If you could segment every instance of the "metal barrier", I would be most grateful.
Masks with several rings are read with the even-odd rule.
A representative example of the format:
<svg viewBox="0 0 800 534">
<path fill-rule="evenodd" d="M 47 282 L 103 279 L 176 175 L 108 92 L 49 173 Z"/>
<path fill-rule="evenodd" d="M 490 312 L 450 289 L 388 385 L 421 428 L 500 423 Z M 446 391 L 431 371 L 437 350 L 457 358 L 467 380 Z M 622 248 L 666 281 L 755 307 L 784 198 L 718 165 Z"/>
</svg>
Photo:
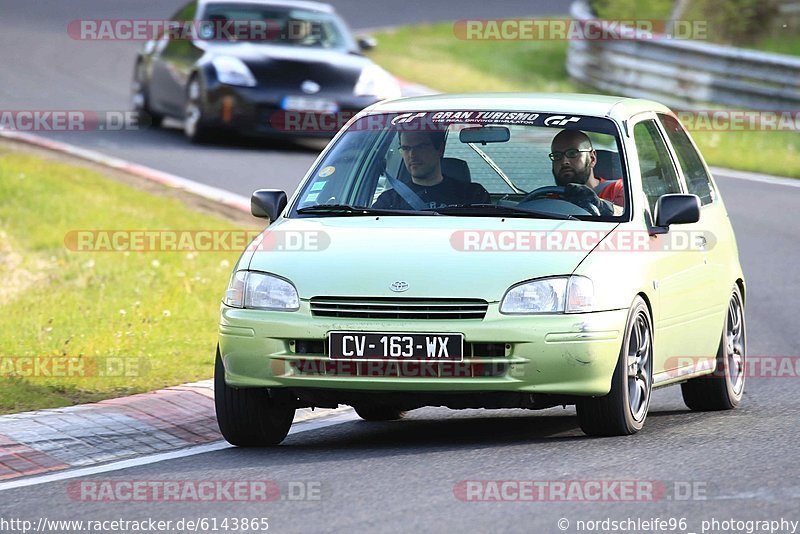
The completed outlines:
<svg viewBox="0 0 800 534">
<path fill-rule="evenodd" d="M 668 39 L 625 40 L 571 40 L 568 49 L 567 70 L 572 79 L 612 94 L 651 99 L 679 109 L 707 109 L 711 106 L 724 106 L 756 110 L 800 110 L 800 58 L 718 45 L 699 41 Z M 571 5 L 571 16 L 577 20 L 588 20 L 596 18 L 585 1 L 579 0 Z"/>
</svg>

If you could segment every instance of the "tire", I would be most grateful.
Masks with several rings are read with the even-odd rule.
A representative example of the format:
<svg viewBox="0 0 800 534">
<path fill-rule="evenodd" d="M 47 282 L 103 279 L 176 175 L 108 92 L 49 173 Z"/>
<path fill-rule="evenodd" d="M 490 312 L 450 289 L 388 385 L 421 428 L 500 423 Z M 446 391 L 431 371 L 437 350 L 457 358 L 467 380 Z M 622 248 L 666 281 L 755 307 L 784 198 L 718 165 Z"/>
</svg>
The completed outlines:
<svg viewBox="0 0 800 534">
<path fill-rule="evenodd" d="M 379 404 L 377 405 L 357 405 L 352 407 L 360 418 L 366 421 L 387 421 L 400 419 L 404 416 L 405 412 L 392 406 Z"/>
<path fill-rule="evenodd" d="M 729 304 L 725 322 L 716 358 L 715 370 L 712 374 L 688 380 L 681 385 L 684 403 L 693 411 L 712 411 L 733 409 L 739 404 L 743 396 L 746 373 L 746 330 L 743 301 L 738 287 L 734 287 Z"/>
<path fill-rule="evenodd" d="M 583 399 L 576 404 L 580 427 L 589 436 L 612 436 L 631 435 L 642 429 L 648 411 L 652 388 L 653 336 L 652 322 L 648 308 L 642 298 L 637 296 L 632 305 L 627 320 L 625 333 L 618 361 L 612 376 L 610 393 L 602 397 L 594 397 Z"/>
<path fill-rule="evenodd" d="M 151 111 L 149 99 L 149 89 L 146 85 L 146 76 L 144 70 L 144 63 L 140 60 L 136 65 L 132 85 L 132 107 L 139 115 L 138 120 L 139 126 L 157 128 L 162 124 L 163 116 Z"/>
<path fill-rule="evenodd" d="M 283 441 L 288 434 L 295 414 L 295 407 L 277 404 L 271 397 L 268 388 L 234 388 L 226 384 L 224 367 L 218 348 L 216 356 L 214 381 L 215 405 L 218 424 L 223 437 L 231 444 L 241 447 L 262 447 L 276 445 Z"/>
<path fill-rule="evenodd" d="M 207 124 L 206 112 L 203 101 L 203 92 L 199 77 L 195 75 L 190 79 L 187 89 L 186 103 L 184 109 L 184 135 L 193 143 L 204 143 L 214 139 L 213 131 Z"/>
</svg>

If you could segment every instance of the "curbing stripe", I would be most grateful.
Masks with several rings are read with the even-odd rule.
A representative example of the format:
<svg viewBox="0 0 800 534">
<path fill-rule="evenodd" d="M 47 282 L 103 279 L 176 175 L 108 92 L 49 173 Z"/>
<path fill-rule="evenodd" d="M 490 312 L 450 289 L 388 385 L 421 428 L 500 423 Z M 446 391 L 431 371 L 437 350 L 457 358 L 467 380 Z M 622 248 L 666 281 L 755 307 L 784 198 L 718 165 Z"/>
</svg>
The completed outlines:
<svg viewBox="0 0 800 534">
<path fill-rule="evenodd" d="M 5 482 L 0 482 L 0 492 L 12 489 L 31 486 L 113 471 L 151 464 L 235 447 L 223 441 L 213 443 L 205 444 L 174 451 L 114 462 L 103 465 L 81 468 Z M 358 416 L 350 409 L 339 408 L 328 412 L 329 417 L 319 420 L 305 420 L 294 424 L 289 432 L 290 436 L 299 433 L 359 420 Z"/>
</svg>

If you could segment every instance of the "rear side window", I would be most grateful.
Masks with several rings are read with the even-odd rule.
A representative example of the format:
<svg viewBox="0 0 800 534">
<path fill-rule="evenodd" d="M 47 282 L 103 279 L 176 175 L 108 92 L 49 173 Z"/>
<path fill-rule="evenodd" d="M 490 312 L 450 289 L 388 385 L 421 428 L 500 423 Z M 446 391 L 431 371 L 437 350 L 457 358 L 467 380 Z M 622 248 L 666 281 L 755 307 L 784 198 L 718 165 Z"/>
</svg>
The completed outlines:
<svg viewBox="0 0 800 534">
<path fill-rule="evenodd" d="M 701 200 L 702 206 L 713 202 L 714 196 L 709 177 L 700 156 L 693 146 L 687 134 L 675 118 L 667 115 L 659 115 L 659 118 L 676 153 L 682 170 L 686 180 L 689 193 L 697 195 Z"/>
<path fill-rule="evenodd" d="M 647 197 L 651 213 L 655 214 L 655 206 L 659 197 L 665 194 L 681 193 L 678 177 L 666 145 L 658 130 L 656 123 L 652 120 L 647 120 L 636 124 L 634 128 L 634 136 L 640 168 L 643 188 Z"/>
</svg>

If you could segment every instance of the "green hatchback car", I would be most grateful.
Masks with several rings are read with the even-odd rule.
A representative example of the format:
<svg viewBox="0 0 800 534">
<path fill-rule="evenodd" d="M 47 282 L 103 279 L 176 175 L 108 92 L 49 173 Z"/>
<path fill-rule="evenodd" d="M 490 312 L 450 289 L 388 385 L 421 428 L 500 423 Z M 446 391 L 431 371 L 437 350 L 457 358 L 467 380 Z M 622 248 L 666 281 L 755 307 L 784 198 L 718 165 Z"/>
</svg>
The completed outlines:
<svg viewBox="0 0 800 534">
<path fill-rule="evenodd" d="M 538 409 L 575 404 L 581 430 L 592 436 L 628 435 L 643 428 L 653 388 L 680 383 L 686 405 L 693 410 L 733 409 L 742 399 L 745 376 L 745 285 L 733 231 L 718 188 L 695 145 L 670 109 L 652 101 L 595 95 L 465 94 L 400 99 L 376 104 L 351 119 L 318 158 L 291 199 L 281 190 L 258 190 L 252 196 L 252 213 L 271 223 L 240 257 L 222 302 L 215 372 L 216 411 L 222 435 L 239 447 L 279 444 L 289 432 L 296 408 L 351 405 L 363 420 L 391 420 L 419 407 Z"/>
</svg>

